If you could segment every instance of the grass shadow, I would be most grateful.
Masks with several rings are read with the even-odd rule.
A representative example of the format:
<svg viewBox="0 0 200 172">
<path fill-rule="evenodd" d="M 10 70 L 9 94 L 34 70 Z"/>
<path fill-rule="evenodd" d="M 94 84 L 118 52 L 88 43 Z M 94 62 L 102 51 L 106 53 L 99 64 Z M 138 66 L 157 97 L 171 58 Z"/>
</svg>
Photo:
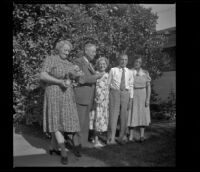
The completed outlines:
<svg viewBox="0 0 200 172">
<path fill-rule="evenodd" d="M 103 161 L 110 166 L 118 167 L 122 166 L 145 167 L 175 167 L 176 161 L 175 148 L 176 140 L 175 127 L 171 126 L 169 127 L 156 125 L 152 125 L 146 130 L 146 134 L 149 135 L 148 139 L 142 143 L 135 142 L 131 143 L 127 143 L 127 144 L 122 146 L 118 145 L 107 146 L 102 148 L 84 149 L 82 150 L 83 154 Z"/>
<path fill-rule="evenodd" d="M 128 143 L 122 146 L 118 145 L 106 146 L 102 148 L 94 148 L 90 149 L 84 148 L 81 150 L 82 154 L 86 156 L 103 162 L 109 166 L 116 167 L 126 166 L 141 167 L 174 167 L 176 162 L 175 146 L 176 144 L 176 129 L 175 125 L 170 125 L 166 124 L 153 124 L 149 126 L 146 130 L 146 134 L 148 135 L 148 139 L 143 143 L 133 142 L 135 143 Z M 20 133 L 31 145 L 37 148 L 42 148 L 47 151 L 50 141 L 44 134 L 41 127 L 37 126 L 31 126 L 21 125 L 18 129 L 17 127 L 15 133 Z"/>
</svg>

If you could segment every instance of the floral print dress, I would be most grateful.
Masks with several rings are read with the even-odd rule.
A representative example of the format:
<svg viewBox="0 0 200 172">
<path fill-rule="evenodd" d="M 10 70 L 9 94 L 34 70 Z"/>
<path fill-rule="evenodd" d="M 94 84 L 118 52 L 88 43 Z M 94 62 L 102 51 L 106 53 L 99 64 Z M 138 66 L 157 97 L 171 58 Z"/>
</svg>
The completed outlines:
<svg viewBox="0 0 200 172">
<path fill-rule="evenodd" d="M 95 97 L 94 108 L 92 112 L 91 110 L 90 117 L 90 129 L 93 129 L 98 132 L 103 132 L 107 131 L 108 126 L 109 112 L 108 106 L 109 100 L 108 83 L 108 73 L 105 73 L 102 78 L 98 79 L 96 83 Z"/>
</svg>

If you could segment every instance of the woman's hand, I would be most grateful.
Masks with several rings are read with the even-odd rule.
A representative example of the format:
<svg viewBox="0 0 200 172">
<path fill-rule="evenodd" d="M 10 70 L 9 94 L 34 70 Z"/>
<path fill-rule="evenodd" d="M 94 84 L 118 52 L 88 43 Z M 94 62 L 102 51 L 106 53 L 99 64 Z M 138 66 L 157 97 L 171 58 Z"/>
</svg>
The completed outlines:
<svg viewBox="0 0 200 172">
<path fill-rule="evenodd" d="M 148 107 L 150 103 L 148 102 L 150 102 L 147 98 L 145 101 L 145 107 Z"/>
<path fill-rule="evenodd" d="M 103 101 L 98 98 L 95 98 L 95 102 L 98 104 L 101 104 L 102 102 Z"/>
<path fill-rule="evenodd" d="M 69 87 L 71 85 L 71 81 L 72 80 L 68 79 L 63 81 L 65 81 L 65 87 Z"/>
<path fill-rule="evenodd" d="M 104 74 L 102 73 L 96 73 L 98 74 L 94 74 L 96 75 L 96 79 L 98 79 L 102 78 Z"/>
<path fill-rule="evenodd" d="M 71 81 L 68 79 L 66 80 L 61 80 L 59 86 L 60 84 L 61 88 L 66 89 L 71 85 Z"/>
</svg>

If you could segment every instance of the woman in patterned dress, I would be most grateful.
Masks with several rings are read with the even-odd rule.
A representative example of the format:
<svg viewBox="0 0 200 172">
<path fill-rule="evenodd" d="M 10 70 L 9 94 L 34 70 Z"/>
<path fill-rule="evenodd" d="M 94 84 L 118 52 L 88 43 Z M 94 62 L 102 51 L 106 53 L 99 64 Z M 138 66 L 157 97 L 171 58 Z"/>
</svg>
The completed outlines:
<svg viewBox="0 0 200 172">
<path fill-rule="evenodd" d="M 134 67 L 133 71 L 134 83 L 134 92 L 132 108 L 130 109 L 128 119 L 128 125 L 130 133 L 129 137 L 129 141 L 134 141 L 134 128 L 132 127 L 139 127 L 140 129 L 140 141 L 143 142 L 144 140 L 144 134 L 145 126 L 148 126 L 151 120 L 150 119 L 150 110 L 149 106 L 150 100 L 151 88 L 150 83 L 151 79 L 148 72 L 147 71 L 142 69 L 141 67 L 142 63 L 142 58 L 141 56 L 137 56 L 135 59 Z"/>
<path fill-rule="evenodd" d="M 108 106 L 109 99 L 108 94 L 109 96 L 108 89 L 108 73 L 106 73 L 106 70 L 108 66 L 108 62 L 107 58 L 103 57 L 101 57 L 97 60 L 96 64 L 98 72 L 98 73 L 102 73 L 104 74 L 103 77 L 97 80 L 96 85 L 95 96 L 94 109 L 90 114 L 90 129 L 94 129 L 94 133 L 95 137 L 94 144 L 95 147 L 102 147 L 103 145 L 99 140 L 99 139 L 98 135 L 102 132 L 103 132 L 107 131 L 108 125 L 108 117 L 109 119 Z"/>
<path fill-rule="evenodd" d="M 77 67 L 67 60 L 68 55 L 72 48 L 72 44 L 69 41 L 63 40 L 56 43 L 56 53 L 46 58 L 44 62 L 40 76 L 41 81 L 45 84 L 44 107 L 43 112 L 43 128 L 44 132 L 50 132 L 52 137 L 51 142 L 51 146 L 50 153 L 53 151 L 58 153 L 58 149 L 56 146 L 57 143 L 61 150 L 61 163 L 66 165 L 68 161 L 67 154 L 65 147 L 65 140 L 63 134 L 65 132 L 75 133 L 80 131 L 79 121 L 77 111 L 75 99 L 71 81 L 69 78 L 69 74 L 78 77 L 83 74 L 77 71 Z"/>
</svg>

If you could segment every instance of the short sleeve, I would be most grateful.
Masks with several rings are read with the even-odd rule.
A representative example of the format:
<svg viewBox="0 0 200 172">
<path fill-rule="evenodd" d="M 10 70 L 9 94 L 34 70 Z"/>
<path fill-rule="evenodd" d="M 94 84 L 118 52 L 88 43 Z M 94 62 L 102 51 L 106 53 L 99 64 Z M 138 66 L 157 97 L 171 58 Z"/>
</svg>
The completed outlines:
<svg viewBox="0 0 200 172">
<path fill-rule="evenodd" d="M 108 82 L 108 87 L 110 87 L 112 81 L 113 75 L 113 68 L 111 68 L 109 73 L 108 76 L 108 81 L 107 84 Z"/>
<path fill-rule="evenodd" d="M 43 64 L 41 72 L 45 72 L 49 73 L 53 67 L 54 65 L 54 61 L 55 61 L 54 57 L 50 56 L 48 58 L 47 56 Z"/>
<path fill-rule="evenodd" d="M 148 72 L 146 72 L 146 80 L 147 84 L 151 82 L 151 78 Z"/>
</svg>

